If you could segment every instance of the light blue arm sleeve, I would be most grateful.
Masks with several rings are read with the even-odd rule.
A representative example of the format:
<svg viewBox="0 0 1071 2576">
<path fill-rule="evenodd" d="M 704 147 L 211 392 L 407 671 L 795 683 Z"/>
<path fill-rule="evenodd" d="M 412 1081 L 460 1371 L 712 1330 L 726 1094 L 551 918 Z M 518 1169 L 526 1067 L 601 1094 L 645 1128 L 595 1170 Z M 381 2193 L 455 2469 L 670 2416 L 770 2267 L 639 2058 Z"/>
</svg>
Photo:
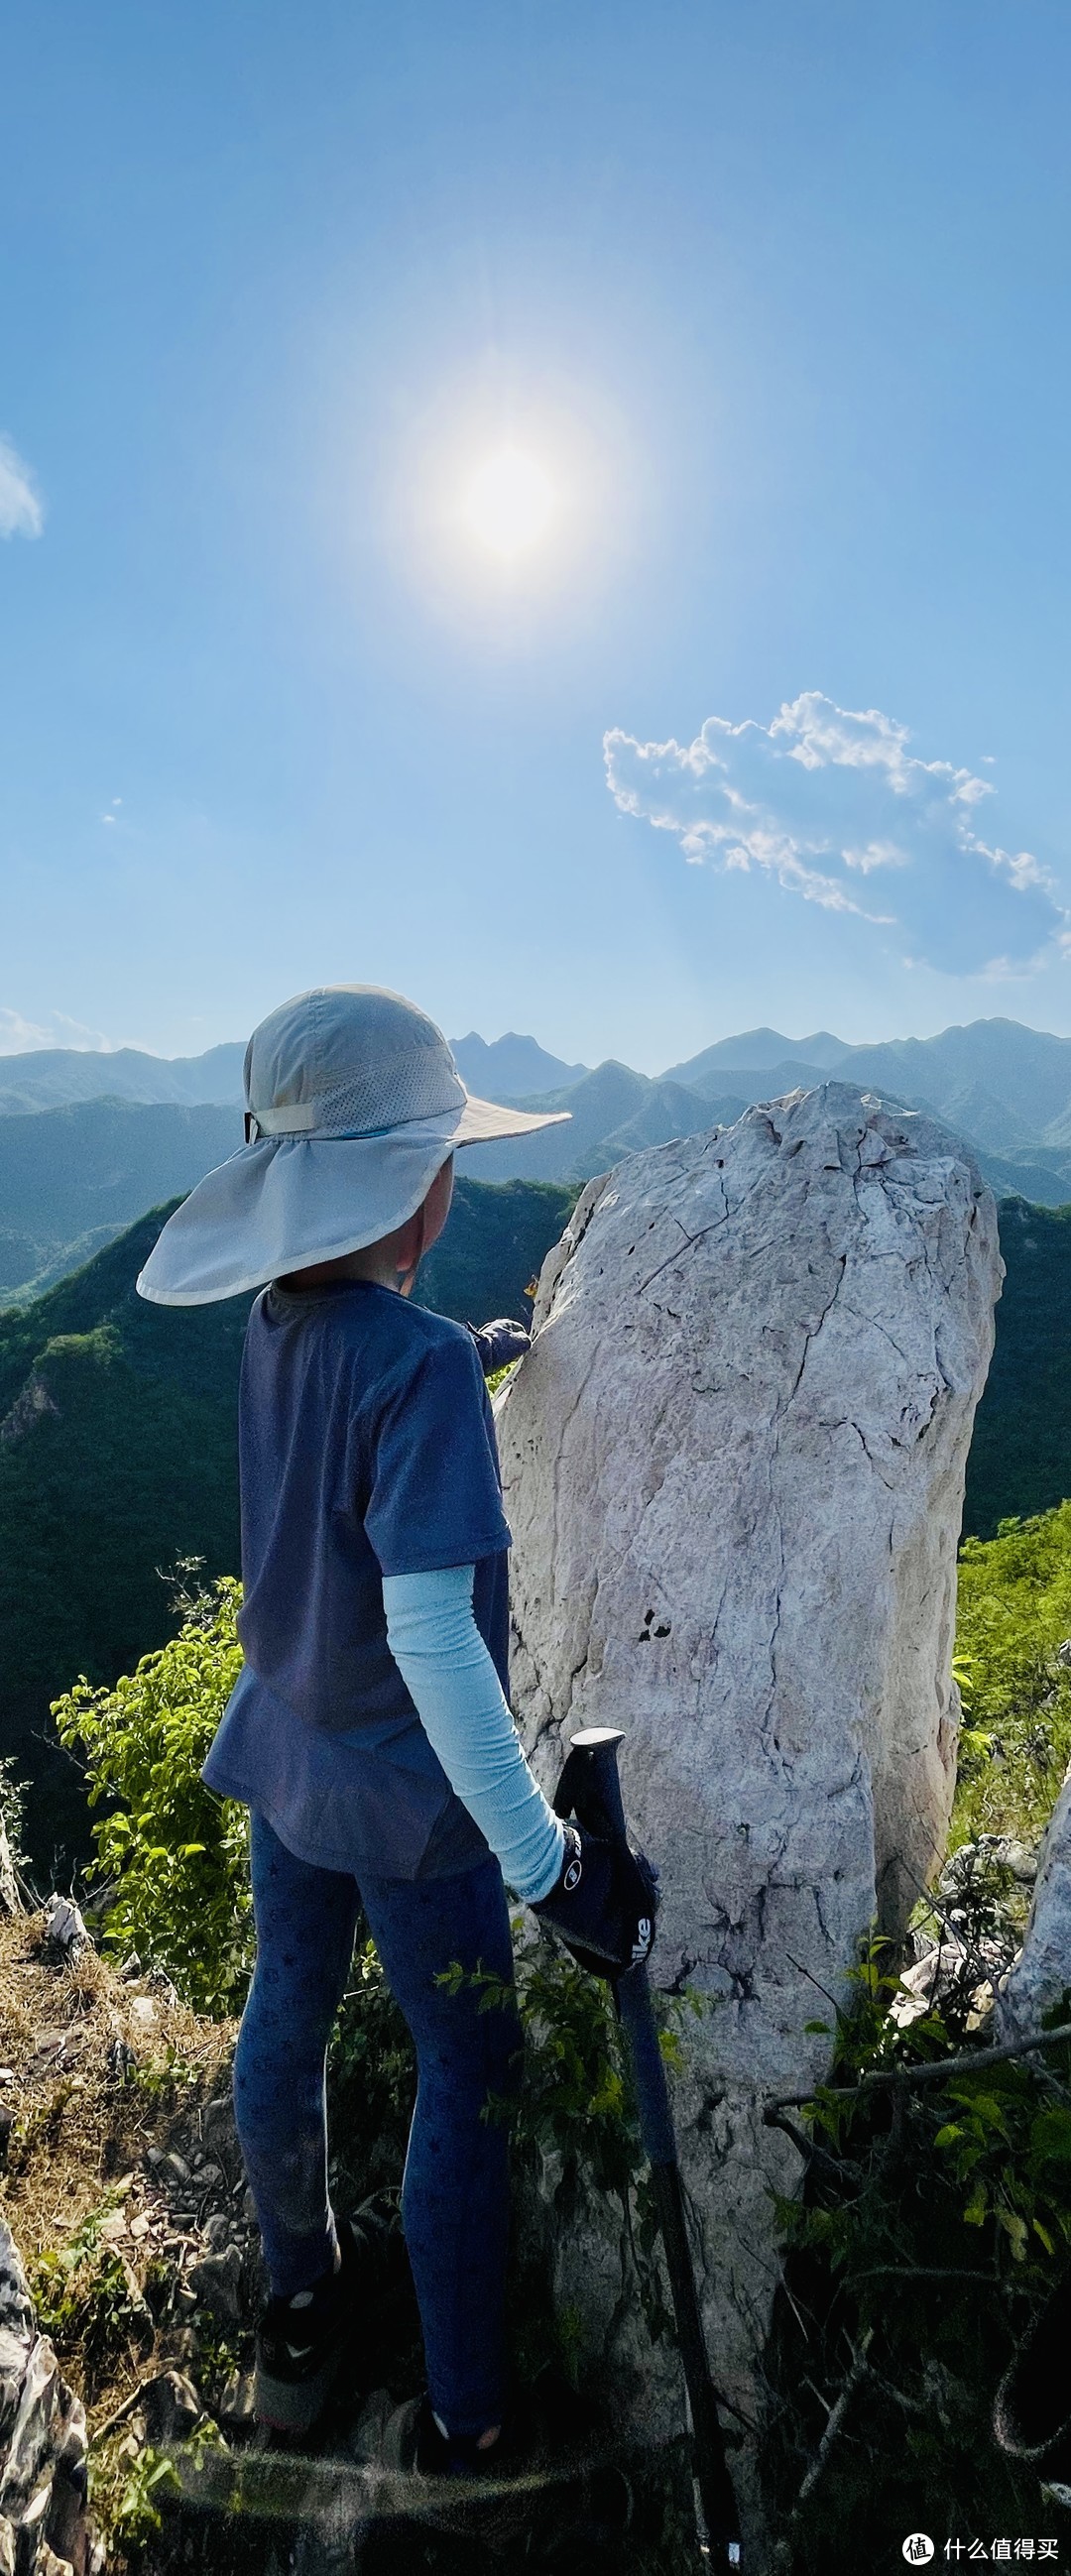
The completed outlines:
<svg viewBox="0 0 1071 2576">
<path fill-rule="evenodd" d="M 528 1765 L 490 1653 L 476 1625 L 472 1606 L 475 1567 L 471 1565 L 382 1578 L 389 1646 L 430 1741 L 456 1793 L 483 1832 L 509 1886 L 526 1902 L 547 1896 L 561 1872 L 565 1835 Z"/>
</svg>

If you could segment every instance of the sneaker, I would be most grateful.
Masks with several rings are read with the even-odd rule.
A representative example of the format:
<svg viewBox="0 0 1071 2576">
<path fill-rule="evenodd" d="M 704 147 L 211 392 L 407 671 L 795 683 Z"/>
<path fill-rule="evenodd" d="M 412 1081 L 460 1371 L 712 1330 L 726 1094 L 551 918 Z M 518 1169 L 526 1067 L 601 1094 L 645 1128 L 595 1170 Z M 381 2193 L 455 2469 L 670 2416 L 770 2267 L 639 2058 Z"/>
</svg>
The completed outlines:
<svg viewBox="0 0 1071 2576">
<path fill-rule="evenodd" d="M 294 2437 L 306 2436 L 318 2424 L 349 2352 L 360 2308 L 365 2323 L 368 2304 L 379 2298 L 404 2271 L 405 2257 L 397 2198 L 383 2193 L 375 2195 L 338 2228 L 340 2264 L 307 2289 L 287 2298 L 273 2297 L 263 2310 L 256 2333 L 254 2414 L 261 2427 Z"/>
<path fill-rule="evenodd" d="M 518 2447 L 515 2425 L 507 2420 L 494 2444 L 481 2450 L 477 2436 L 446 2436 L 437 2423 L 426 2394 L 401 2404 L 388 2419 L 384 2430 L 381 2456 L 385 2467 L 396 2473 L 469 2480 L 488 2480 L 507 2477 L 518 2469 Z"/>
<path fill-rule="evenodd" d="M 613 2538 L 619 2564 L 620 2540 L 632 2519 L 632 2488 L 621 2464 L 585 2441 L 577 2423 L 559 2426 L 556 2440 L 539 2396 L 530 2393 L 521 2407 L 508 2405 L 499 2439 L 487 2449 L 479 2449 L 476 2437 L 448 2437 L 439 2429 L 426 2394 L 397 2407 L 385 2423 L 380 2448 L 381 2468 L 394 2483 L 394 2503 L 399 2522 L 414 2518 L 457 2538 L 462 2533 L 514 2561 L 519 2545 L 530 2551 L 534 2531 L 540 2534 L 540 2550 L 566 2538 L 580 2543 L 579 2558 L 574 2548 L 571 2564 L 596 2567 L 596 2545 Z M 386 2495 L 381 2492 L 381 2509 L 389 2513 Z"/>
</svg>

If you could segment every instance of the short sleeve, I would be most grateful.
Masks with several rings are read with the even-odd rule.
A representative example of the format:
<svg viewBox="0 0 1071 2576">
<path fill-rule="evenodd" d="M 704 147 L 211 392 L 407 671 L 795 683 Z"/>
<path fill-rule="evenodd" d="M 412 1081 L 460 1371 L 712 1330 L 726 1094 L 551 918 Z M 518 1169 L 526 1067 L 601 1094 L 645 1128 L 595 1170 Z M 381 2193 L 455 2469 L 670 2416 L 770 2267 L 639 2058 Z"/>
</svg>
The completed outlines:
<svg viewBox="0 0 1071 2576">
<path fill-rule="evenodd" d="M 478 1359 L 469 1336 L 458 1332 L 425 1348 L 416 1367 L 393 1386 L 379 1415 L 374 1434 L 369 1495 L 364 1516 L 366 1534 L 384 1575 L 424 1572 L 473 1562 L 510 1546 L 510 1533 L 502 1510 L 500 1481 L 493 1426 Z"/>
</svg>

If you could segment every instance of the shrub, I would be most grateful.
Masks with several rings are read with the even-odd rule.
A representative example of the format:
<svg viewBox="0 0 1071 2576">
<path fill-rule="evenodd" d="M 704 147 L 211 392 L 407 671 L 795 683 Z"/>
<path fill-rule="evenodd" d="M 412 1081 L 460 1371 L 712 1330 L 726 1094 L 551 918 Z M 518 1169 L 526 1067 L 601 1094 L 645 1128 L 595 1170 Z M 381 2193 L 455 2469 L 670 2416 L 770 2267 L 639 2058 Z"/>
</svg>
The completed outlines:
<svg viewBox="0 0 1071 2576">
<path fill-rule="evenodd" d="M 92 1803 L 113 1802 L 95 1829 L 96 1875 L 115 1890 L 105 1922 L 108 1943 L 164 1964 L 185 2000 L 198 2011 L 221 2017 L 239 2006 L 245 1994 L 252 1948 L 246 1810 L 207 1791 L 198 1775 L 242 1662 L 235 1626 L 240 1594 L 236 1580 L 224 1577 L 210 1591 L 180 1596 L 185 1613 L 178 1634 L 109 1689 L 93 1689 L 83 1677 L 53 1708 L 62 1742 L 84 1747 Z"/>
</svg>

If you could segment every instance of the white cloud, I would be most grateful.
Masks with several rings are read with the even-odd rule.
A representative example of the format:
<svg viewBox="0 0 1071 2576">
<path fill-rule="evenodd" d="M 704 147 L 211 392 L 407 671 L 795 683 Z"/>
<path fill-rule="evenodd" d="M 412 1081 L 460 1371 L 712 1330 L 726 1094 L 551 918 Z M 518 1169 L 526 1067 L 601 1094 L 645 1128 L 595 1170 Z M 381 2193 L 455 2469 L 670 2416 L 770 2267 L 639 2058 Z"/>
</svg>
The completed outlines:
<svg viewBox="0 0 1071 2576">
<path fill-rule="evenodd" d="M 66 1048 L 89 1052 L 110 1052 L 110 1041 L 101 1033 L 85 1026 L 61 1012 L 50 1012 L 45 1023 L 32 1023 L 16 1010 L 0 1006 L 0 1054 L 19 1054 L 43 1049 Z"/>
<path fill-rule="evenodd" d="M 945 761 L 924 762 L 909 753 L 907 729 L 877 710 L 845 712 L 819 692 L 807 692 L 782 708 L 770 726 L 710 717 L 692 744 L 641 742 L 615 727 L 603 737 L 608 783 L 619 809 L 676 835 L 690 864 L 761 872 L 829 911 L 853 914 L 891 935 L 905 959 L 955 973 L 1022 972 L 1054 945 L 1071 946 L 1071 918 L 1058 903 L 1052 877 L 1029 852 L 1011 853 L 977 833 L 978 807 L 996 792 L 993 785 Z"/>
<path fill-rule="evenodd" d="M 41 535 L 44 521 L 44 511 L 30 469 L 21 458 L 11 440 L 0 433 L 0 537 L 7 538 L 17 534 L 32 538 Z"/>
</svg>

